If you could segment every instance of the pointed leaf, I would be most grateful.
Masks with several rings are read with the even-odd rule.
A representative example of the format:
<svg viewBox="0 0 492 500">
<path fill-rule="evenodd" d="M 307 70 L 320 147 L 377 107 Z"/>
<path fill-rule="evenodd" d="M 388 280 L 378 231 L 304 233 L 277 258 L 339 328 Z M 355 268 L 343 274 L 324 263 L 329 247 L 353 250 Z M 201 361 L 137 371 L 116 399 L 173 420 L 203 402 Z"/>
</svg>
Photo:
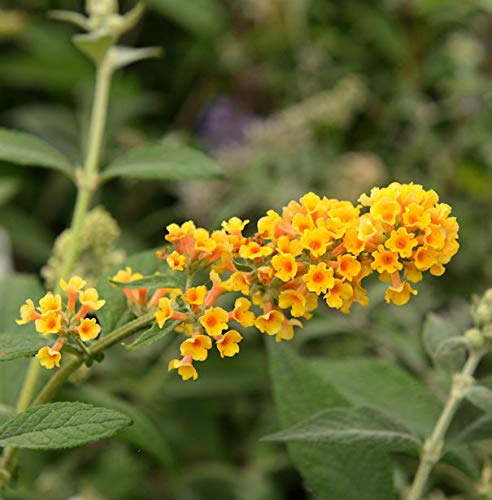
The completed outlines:
<svg viewBox="0 0 492 500">
<path fill-rule="evenodd" d="M 38 335 L 20 331 L 17 333 L 0 333 L 0 362 L 21 358 L 34 356 L 40 348 L 46 345 L 46 340 L 44 340 Z"/>
<path fill-rule="evenodd" d="M 288 442 L 287 446 L 293 461 L 303 476 L 309 488 L 317 498 L 356 498 L 360 500 L 389 500 L 394 498 L 391 467 L 388 456 L 384 451 L 358 445 L 348 446 L 309 442 L 305 443 Z M 267 343 L 275 398 L 280 424 L 285 427 L 292 426 L 323 410 L 348 407 L 349 403 L 334 386 L 320 376 L 308 363 L 293 352 L 291 347 L 281 344 L 277 344 L 267 338 Z"/>
<path fill-rule="evenodd" d="M 178 321 L 173 321 L 169 323 L 166 323 L 162 329 L 155 323 L 147 330 L 143 333 L 132 343 L 128 345 L 127 344 L 123 344 L 126 348 L 130 350 L 134 350 L 142 348 L 152 344 L 158 341 L 173 331 L 179 323 Z"/>
<path fill-rule="evenodd" d="M 68 160 L 60 153 L 46 142 L 36 137 L 26 133 L 0 128 L 0 161 L 25 166 L 33 166 L 49 168 L 60 171 L 73 178 L 73 169 Z"/>
<path fill-rule="evenodd" d="M 489 389 L 483 386 L 478 385 L 468 388 L 465 392 L 465 398 L 467 399 L 476 406 L 487 413 L 492 413 L 492 390 Z"/>
<path fill-rule="evenodd" d="M 0 427 L 0 446 L 12 446 L 20 448 L 37 449 L 54 449 L 69 448 L 83 445 L 90 442 L 113 436 L 118 430 L 131 424 L 130 418 L 119 412 L 82 403 L 74 402 L 59 402 L 35 406 L 18 414 Z"/>
<path fill-rule="evenodd" d="M 136 179 L 181 180 L 212 178 L 222 177 L 222 170 L 213 160 L 201 152 L 182 145 L 170 144 L 159 144 L 161 145 L 149 146 L 135 149 L 117 159 L 101 173 L 101 178 L 105 180 L 116 177 L 124 177 Z"/>
<path fill-rule="evenodd" d="M 380 449 L 391 451 L 413 448 L 420 445 L 420 441 L 404 427 L 379 411 L 366 407 L 345 408 L 326 410 L 318 413 L 306 420 L 300 422 L 291 427 L 266 437 L 265 440 L 274 441 L 303 441 L 351 446 L 358 445 L 374 449 Z"/>
<path fill-rule="evenodd" d="M 92 59 L 96 64 L 100 63 L 116 39 L 116 35 L 108 30 L 102 28 L 87 34 L 80 34 L 73 36 L 72 40 L 78 49 Z"/>
<path fill-rule="evenodd" d="M 152 47 L 136 49 L 130 47 L 116 46 L 111 51 L 111 61 L 112 67 L 116 69 L 124 67 L 139 61 L 151 58 L 161 57 L 164 51 L 159 47 Z"/>
</svg>

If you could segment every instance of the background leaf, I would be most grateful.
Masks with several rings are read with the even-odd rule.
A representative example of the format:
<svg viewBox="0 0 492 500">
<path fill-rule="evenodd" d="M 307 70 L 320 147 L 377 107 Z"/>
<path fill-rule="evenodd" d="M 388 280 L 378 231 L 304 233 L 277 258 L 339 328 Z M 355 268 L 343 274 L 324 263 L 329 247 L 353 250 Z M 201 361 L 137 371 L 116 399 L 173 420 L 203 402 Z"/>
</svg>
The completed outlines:
<svg viewBox="0 0 492 500">
<path fill-rule="evenodd" d="M 134 350 L 150 345 L 160 340 L 164 337 L 173 332 L 175 328 L 179 323 L 179 321 L 173 321 L 163 326 L 162 330 L 157 323 L 154 323 L 151 328 L 142 333 L 135 341 L 130 344 L 124 344 L 127 349 Z"/>
<path fill-rule="evenodd" d="M 201 179 L 222 177 L 222 170 L 213 160 L 201 152 L 182 145 L 168 144 L 153 145 L 135 149 L 118 158 L 101 173 L 101 178 L 104 180 L 116 177 L 123 177 L 137 179 L 176 180 Z"/>
<path fill-rule="evenodd" d="M 0 129 L 0 160 L 6 162 L 24 166 L 33 166 L 44 167 L 60 171 L 72 177 L 73 173 L 73 169 L 67 159 L 60 153 L 42 140 L 34 136 L 21 132 L 4 129 Z"/>
<path fill-rule="evenodd" d="M 57 402 L 35 406 L 18 414 L 0 427 L 0 445 L 32 449 L 50 449 L 71 448 L 112 436 L 120 429 L 129 425 L 131 421 L 129 417 L 117 411 L 98 407 L 78 402 Z"/>
<path fill-rule="evenodd" d="M 352 498 L 372 500 L 376 498 L 383 500 L 393 498 L 392 474 L 389 460 L 385 452 L 359 446 L 338 446 L 321 443 L 288 443 L 288 449 L 292 459 L 316 497 L 323 499 L 348 499 Z M 280 425 L 287 427 L 294 425 L 320 411 L 330 408 L 349 406 L 349 402 L 336 389 L 304 360 L 294 353 L 290 348 L 283 344 L 276 344 L 269 338 L 267 343 L 270 362 L 270 367 Z"/>
<path fill-rule="evenodd" d="M 26 334 L 22 332 L 18 332 L 14 333 L 0 333 L 0 362 L 17 359 L 17 358 L 30 357 L 34 356 L 40 348 L 46 345 L 46 339 L 42 339 L 39 334 Z"/>
<path fill-rule="evenodd" d="M 270 441 L 300 441 L 322 443 L 328 443 L 333 445 L 356 446 L 362 446 L 371 449 L 381 449 L 389 451 L 394 451 L 411 448 L 419 445 L 420 441 L 401 425 L 392 419 L 380 412 L 368 407 L 361 407 L 357 408 L 339 408 L 322 411 L 309 418 L 298 423 L 293 426 L 263 438 Z"/>
</svg>

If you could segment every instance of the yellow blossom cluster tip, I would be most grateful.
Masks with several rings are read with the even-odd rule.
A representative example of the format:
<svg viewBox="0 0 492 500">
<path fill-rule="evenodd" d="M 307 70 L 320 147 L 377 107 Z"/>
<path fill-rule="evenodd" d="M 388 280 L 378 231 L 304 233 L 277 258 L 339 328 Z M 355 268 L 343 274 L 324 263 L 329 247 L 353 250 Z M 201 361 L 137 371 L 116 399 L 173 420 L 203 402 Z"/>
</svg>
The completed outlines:
<svg viewBox="0 0 492 500">
<path fill-rule="evenodd" d="M 196 227 L 192 221 L 168 225 L 165 239 L 173 245 L 156 254 L 172 269 L 192 277 L 198 269 L 208 270 L 210 283 L 179 289 L 158 289 L 147 305 L 155 311 L 156 322 L 160 328 L 170 325 L 187 337 L 180 346 L 181 358 L 171 360 L 168 370 L 177 369 L 183 379 L 196 379 L 198 374 L 192 362 L 205 360 L 214 344 L 222 358 L 237 355 L 242 337 L 237 328 L 253 326 L 278 341 L 292 339 L 295 327 L 302 327 L 301 319 L 310 319 L 321 298 L 330 307 L 348 314 L 353 303 L 368 305 L 367 293 L 361 281 L 375 271 L 381 280 L 390 282 L 386 293 L 386 301 L 399 305 L 406 303 L 417 292 L 408 284 L 420 281 L 425 270 L 437 276 L 444 272 L 444 266 L 458 250 L 458 225 L 448 205 L 438 202 L 437 194 L 415 184 L 401 184 L 395 182 L 384 188 L 374 188 L 369 195 L 361 195 L 358 205 L 309 193 L 285 206 L 280 214 L 271 209 L 258 221 L 256 234 L 248 237 L 243 234 L 248 222 L 235 217 L 223 222 L 220 229 L 212 232 Z M 216 305 L 216 301 L 224 293 L 240 293 L 231 310 Z M 134 275 L 128 267 L 119 277 L 126 276 L 129 282 Z M 131 297 L 133 301 L 146 296 L 146 289 Z"/>
<path fill-rule="evenodd" d="M 25 304 L 20 308 L 20 319 L 16 320 L 17 324 L 23 325 L 33 321 L 35 325 L 36 331 L 44 335 L 56 334 L 58 337 L 54 345 L 41 348 L 37 354 L 37 358 L 44 367 L 50 369 L 60 366 L 62 348 L 71 338 L 85 342 L 96 339 L 102 329 L 95 319 L 85 317 L 91 312 L 99 310 L 106 302 L 100 299 L 97 290 L 93 288 L 85 288 L 87 282 L 78 276 L 74 276 L 67 282 L 62 279 L 59 284 L 67 298 L 66 303 L 62 303 L 62 295 L 54 294 L 50 291 L 40 299 L 37 308 L 31 299 L 27 299 Z"/>
</svg>

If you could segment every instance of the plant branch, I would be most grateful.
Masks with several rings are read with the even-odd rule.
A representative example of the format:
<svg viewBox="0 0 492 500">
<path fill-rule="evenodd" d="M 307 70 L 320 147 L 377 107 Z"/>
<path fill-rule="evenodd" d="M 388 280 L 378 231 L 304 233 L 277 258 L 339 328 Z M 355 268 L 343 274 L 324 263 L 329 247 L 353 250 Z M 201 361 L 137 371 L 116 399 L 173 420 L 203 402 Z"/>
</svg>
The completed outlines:
<svg viewBox="0 0 492 500">
<path fill-rule="evenodd" d="M 447 401 L 431 435 L 424 444 L 418 469 L 406 500 L 420 500 L 424 492 L 429 477 L 434 465 L 438 462 L 441 457 L 445 442 L 445 435 L 458 408 L 460 403 L 464 397 L 465 391 L 473 382 L 473 375 L 484 353 L 483 351 L 472 351 L 469 356 L 461 372 L 453 376 L 453 383 Z"/>
</svg>

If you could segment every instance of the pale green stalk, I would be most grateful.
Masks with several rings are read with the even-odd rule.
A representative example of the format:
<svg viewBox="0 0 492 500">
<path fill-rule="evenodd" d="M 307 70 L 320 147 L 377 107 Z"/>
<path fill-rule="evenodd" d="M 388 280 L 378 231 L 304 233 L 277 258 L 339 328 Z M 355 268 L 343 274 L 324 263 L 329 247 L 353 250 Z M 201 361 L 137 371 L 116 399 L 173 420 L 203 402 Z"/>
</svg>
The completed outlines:
<svg viewBox="0 0 492 500">
<path fill-rule="evenodd" d="M 484 353 L 482 352 L 472 351 L 469 356 L 461 372 L 457 374 L 453 378 L 453 383 L 447 401 L 430 437 L 425 442 L 422 450 L 420 462 L 413 482 L 406 500 L 421 500 L 430 474 L 434 466 L 441 458 L 445 443 L 445 435 L 458 408 L 464 396 L 466 390 L 473 382 L 473 375 Z"/>
</svg>

